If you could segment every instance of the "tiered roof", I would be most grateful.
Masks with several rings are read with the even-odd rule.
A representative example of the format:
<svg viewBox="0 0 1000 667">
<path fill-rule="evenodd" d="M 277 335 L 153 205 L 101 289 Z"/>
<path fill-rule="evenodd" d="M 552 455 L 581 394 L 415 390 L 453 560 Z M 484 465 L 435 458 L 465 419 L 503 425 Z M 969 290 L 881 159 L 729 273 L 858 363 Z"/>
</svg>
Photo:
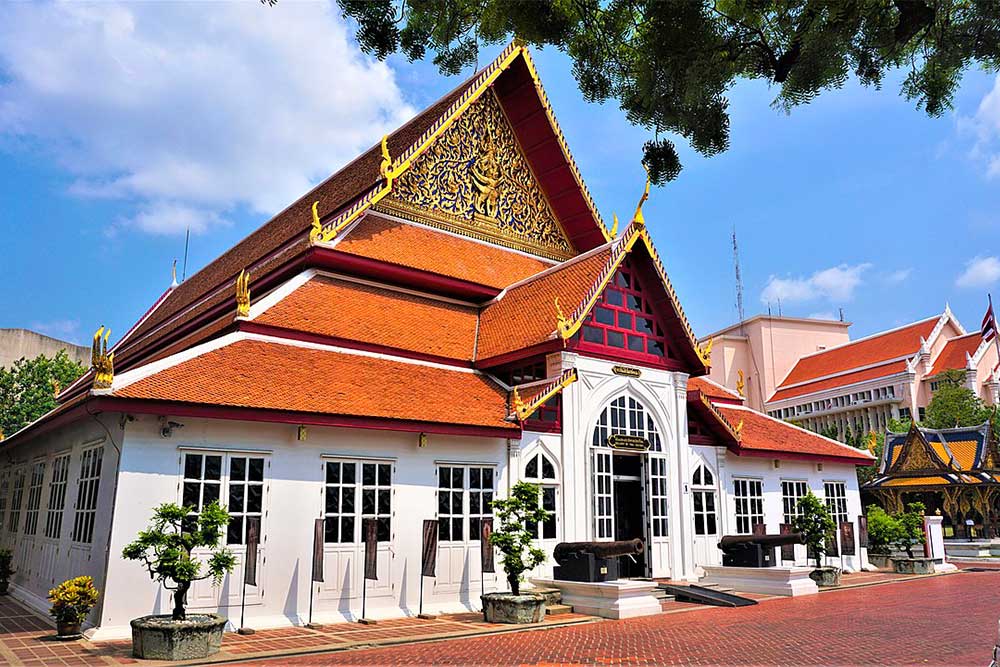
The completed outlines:
<svg viewBox="0 0 1000 667">
<path fill-rule="evenodd" d="M 990 422 L 976 426 L 937 430 L 912 426 L 907 433 L 887 433 L 879 467 L 879 475 L 866 486 L 873 489 L 899 487 L 929 487 L 992 484 L 1000 482 L 1000 453 L 992 436 Z"/>
<path fill-rule="evenodd" d="M 982 336 L 980 330 L 965 335 L 954 337 L 947 342 L 935 360 L 929 376 L 934 376 L 949 370 L 967 368 L 969 358 L 975 355 L 982 343 Z"/>
</svg>

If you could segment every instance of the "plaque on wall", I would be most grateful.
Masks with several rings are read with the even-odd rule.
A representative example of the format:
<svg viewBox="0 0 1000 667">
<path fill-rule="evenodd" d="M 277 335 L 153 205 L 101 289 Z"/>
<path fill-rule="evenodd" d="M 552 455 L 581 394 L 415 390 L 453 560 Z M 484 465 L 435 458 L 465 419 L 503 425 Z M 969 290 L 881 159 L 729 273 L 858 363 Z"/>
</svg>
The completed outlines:
<svg viewBox="0 0 1000 667">
<path fill-rule="evenodd" d="M 853 523 L 845 521 L 840 524 L 841 547 L 844 556 L 852 556 L 856 555 L 856 547 L 854 529 Z"/>
<path fill-rule="evenodd" d="M 649 441 L 645 438 L 637 436 L 622 434 L 613 434 L 607 438 L 607 445 L 614 449 L 636 451 L 647 451 L 650 447 Z"/>
<path fill-rule="evenodd" d="M 766 525 L 763 523 L 757 523 L 753 525 L 752 533 L 756 536 L 763 535 L 767 534 L 766 533 Z"/>
<path fill-rule="evenodd" d="M 869 546 L 869 539 L 867 525 L 867 518 L 862 515 L 858 515 L 858 533 L 859 547 L 867 549 Z"/>
<path fill-rule="evenodd" d="M 617 365 L 612 367 L 612 372 L 618 375 L 637 378 L 641 376 L 641 369 L 625 366 Z"/>
<path fill-rule="evenodd" d="M 832 529 L 827 535 L 825 541 L 825 555 L 832 557 L 839 557 L 838 533 L 836 529 Z"/>
<path fill-rule="evenodd" d="M 788 544 L 786 545 L 781 545 L 780 550 L 780 557 L 782 561 L 795 561 L 794 544 Z M 785 535 L 793 533 L 791 524 L 786 524 L 784 523 L 779 525 L 779 534 Z"/>
</svg>

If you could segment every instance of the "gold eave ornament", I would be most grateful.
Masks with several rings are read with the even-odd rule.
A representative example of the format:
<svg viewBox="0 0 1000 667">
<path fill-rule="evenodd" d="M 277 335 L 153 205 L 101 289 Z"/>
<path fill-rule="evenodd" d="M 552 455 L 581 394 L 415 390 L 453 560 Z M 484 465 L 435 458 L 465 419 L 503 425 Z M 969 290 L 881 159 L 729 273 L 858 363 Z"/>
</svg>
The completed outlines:
<svg viewBox="0 0 1000 667">
<path fill-rule="evenodd" d="M 525 402 L 519 394 L 517 387 L 512 390 L 512 400 L 515 413 L 519 421 L 525 421 L 541 407 L 547 401 L 577 380 L 577 373 L 575 369 L 565 370 L 560 378 L 548 386 L 529 402 Z"/>
<path fill-rule="evenodd" d="M 93 390 L 106 390 L 111 389 L 114 377 L 113 357 L 114 353 L 108 353 L 108 346 L 111 330 L 102 326 L 94 333 L 92 345 L 92 366 L 94 373 Z"/>
<path fill-rule="evenodd" d="M 235 283 L 236 313 L 236 317 L 241 318 L 245 318 L 249 316 L 250 304 L 250 292 L 249 288 L 250 274 L 244 268 L 237 277 Z"/>
<path fill-rule="evenodd" d="M 741 398 L 745 398 L 745 379 L 744 374 L 742 370 L 738 370 L 738 377 L 736 385 L 736 389 L 738 393 Z"/>
</svg>

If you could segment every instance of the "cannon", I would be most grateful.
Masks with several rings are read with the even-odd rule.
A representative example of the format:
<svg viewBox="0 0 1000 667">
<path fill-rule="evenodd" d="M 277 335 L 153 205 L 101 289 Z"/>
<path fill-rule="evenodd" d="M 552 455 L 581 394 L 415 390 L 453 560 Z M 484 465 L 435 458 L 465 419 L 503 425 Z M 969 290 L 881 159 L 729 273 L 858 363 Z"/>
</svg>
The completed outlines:
<svg viewBox="0 0 1000 667">
<path fill-rule="evenodd" d="M 553 552 L 553 558 L 558 564 L 554 569 L 555 580 L 590 582 L 612 581 L 619 578 L 618 557 L 641 554 L 646 550 L 642 539 L 608 542 L 566 542 L 557 544 Z"/>
<path fill-rule="evenodd" d="M 803 537 L 798 532 L 780 535 L 735 535 L 723 536 L 717 545 L 723 553 L 723 566 L 742 567 L 774 567 L 776 563 L 774 548 L 778 546 L 803 543 Z"/>
</svg>

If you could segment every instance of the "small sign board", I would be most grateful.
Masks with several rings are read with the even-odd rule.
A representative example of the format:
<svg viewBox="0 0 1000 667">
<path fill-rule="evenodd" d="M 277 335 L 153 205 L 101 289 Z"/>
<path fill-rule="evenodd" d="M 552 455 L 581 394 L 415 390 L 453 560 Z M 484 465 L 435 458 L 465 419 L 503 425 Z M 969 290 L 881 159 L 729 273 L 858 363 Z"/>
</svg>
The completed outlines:
<svg viewBox="0 0 1000 667">
<path fill-rule="evenodd" d="M 839 557 L 838 531 L 834 529 L 827 534 L 825 542 L 825 555 L 831 557 Z"/>
<path fill-rule="evenodd" d="M 780 558 L 784 561 L 794 561 L 795 557 L 794 544 L 786 544 L 780 546 Z M 783 523 L 779 525 L 779 533 L 783 535 L 792 534 L 792 525 L 790 524 Z"/>
<path fill-rule="evenodd" d="M 433 519 L 423 521 L 422 569 L 422 576 L 431 577 L 436 577 L 436 558 L 438 546 L 438 522 Z"/>
<path fill-rule="evenodd" d="M 494 552 L 494 548 L 491 542 L 490 538 L 493 532 L 493 519 L 489 518 L 481 520 L 481 533 L 480 537 L 481 555 L 481 573 L 495 573 Z"/>
<path fill-rule="evenodd" d="M 841 549 L 844 556 L 852 556 L 856 555 L 856 547 L 854 529 L 853 523 L 846 521 L 840 523 L 840 529 Z"/>
<path fill-rule="evenodd" d="M 365 546 L 364 553 L 364 578 L 371 580 L 378 580 L 377 571 L 377 523 L 375 519 L 364 519 L 363 524 L 364 542 Z"/>
<path fill-rule="evenodd" d="M 313 546 L 312 561 L 312 582 L 324 582 L 324 548 L 325 520 L 321 518 L 314 520 Z"/>
<path fill-rule="evenodd" d="M 858 535 L 859 547 L 867 549 L 869 546 L 869 540 L 867 524 L 867 517 L 863 515 L 858 515 Z"/>
<path fill-rule="evenodd" d="M 245 584 L 253 586 L 257 586 L 257 567 L 259 540 L 260 522 L 260 518 L 247 518 L 246 554 L 245 557 Z"/>
<path fill-rule="evenodd" d="M 647 439 L 642 437 L 624 434 L 613 434 L 607 438 L 607 445 L 613 449 L 636 451 L 646 451 L 650 448 L 650 444 Z"/>
<path fill-rule="evenodd" d="M 618 375 L 637 378 L 641 376 L 641 369 L 618 365 L 612 367 L 612 372 Z"/>
</svg>

